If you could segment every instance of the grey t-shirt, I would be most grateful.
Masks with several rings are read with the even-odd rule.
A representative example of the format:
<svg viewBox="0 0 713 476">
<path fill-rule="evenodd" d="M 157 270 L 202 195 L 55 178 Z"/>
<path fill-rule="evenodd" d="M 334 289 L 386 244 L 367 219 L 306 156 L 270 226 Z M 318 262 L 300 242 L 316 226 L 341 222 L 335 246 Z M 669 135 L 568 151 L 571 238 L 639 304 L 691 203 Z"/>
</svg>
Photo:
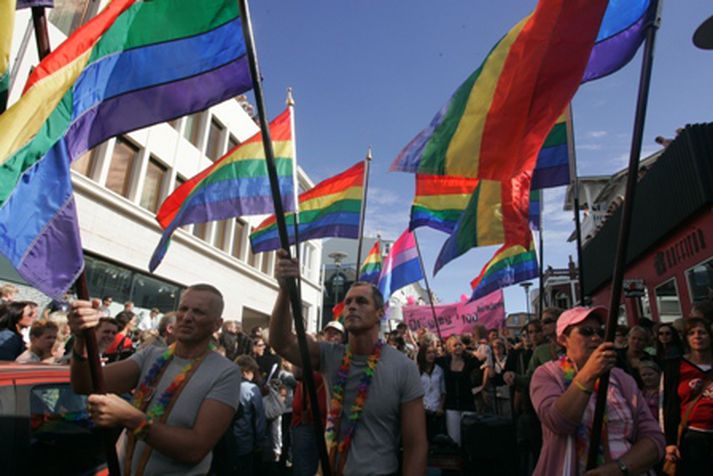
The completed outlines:
<svg viewBox="0 0 713 476">
<path fill-rule="evenodd" d="M 388 475 L 398 471 L 398 448 L 401 432 L 400 405 L 422 397 L 424 393 L 416 364 L 400 352 L 384 344 L 376 371 L 370 385 L 363 413 L 358 423 L 347 459 L 344 473 L 350 476 L 370 475 Z M 346 387 L 340 431 L 344 432 L 348 427 L 347 418 L 357 394 L 357 389 L 367 364 L 368 356 L 353 356 Z M 320 368 L 327 380 L 330 391 L 335 381 L 345 350 L 345 345 L 320 342 Z"/>
<path fill-rule="evenodd" d="M 209 352 L 200 366 L 185 385 L 166 421 L 167 425 L 185 428 L 192 428 L 201 405 L 207 399 L 216 400 L 237 409 L 239 403 L 241 374 L 238 366 L 215 352 Z M 178 462 L 153 449 L 149 460 L 145 468 L 144 475 L 200 475 L 208 473 L 212 458 L 211 452 L 198 465 L 190 465 Z M 166 349 L 155 346 L 147 346 L 131 356 L 129 360 L 135 362 L 141 370 L 140 383 L 154 363 Z M 179 372 L 191 360 L 174 357 L 162 377 L 157 387 L 152 400 L 161 395 Z M 143 441 L 138 441 L 133 454 L 132 463 L 132 473 L 133 475 L 146 445 Z M 126 442 L 126 429 L 122 434 L 118 444 L 120 461 L 123 471 Z"/>
</svg>

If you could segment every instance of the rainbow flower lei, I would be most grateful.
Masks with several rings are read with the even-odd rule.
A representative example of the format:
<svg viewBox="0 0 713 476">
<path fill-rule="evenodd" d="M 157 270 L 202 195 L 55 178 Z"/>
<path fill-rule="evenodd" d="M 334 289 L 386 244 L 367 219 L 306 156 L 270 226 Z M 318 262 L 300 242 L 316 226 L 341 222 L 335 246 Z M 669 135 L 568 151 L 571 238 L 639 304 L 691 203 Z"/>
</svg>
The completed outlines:
<svg viewBox="0 0 713 476">
<path fill-rule="evenodd" d="M 368 394 L 369 387 L 381 355 L 383 341 L 377 341 L 374 349 L 367 361 L 367 366 L 358 387 L 358 392 L 348 417 L 349 426 L 341 442 L 337 446 L 338 438 L 337 434 L 342 411 L 343 399 L 352 359 L 351 348 L 347 345 L 342 361 L 337 373 L 337 378 L 332 389 L 332 396 L 325 433 L 326 444 L 330 451 L 336 447 L 339 454 L 346 454 L 349 449 L 359 420 L 362 414 Z"/>
<path fill-rule="evenodd" d="M 173 358 L 175 351 L 175 343 L 166 349 L 161 356 L 157 359 L 148 372 L 143 380 L 134 392 L 132 403 L 134 407 L 141 410 L 148 401 L 152 398 L 159 380 L 164 370 Z M 164 415 L 166 408 L 170 403 L 176 393 L 182 386 L 185 382 L 190 371 L 196 365 L 204 358 L 206 354 L 193 360 L 182 368 L 162 394 L 156 399 L 146 413 L 148 418 L 158 420 Z"/>
</svg>

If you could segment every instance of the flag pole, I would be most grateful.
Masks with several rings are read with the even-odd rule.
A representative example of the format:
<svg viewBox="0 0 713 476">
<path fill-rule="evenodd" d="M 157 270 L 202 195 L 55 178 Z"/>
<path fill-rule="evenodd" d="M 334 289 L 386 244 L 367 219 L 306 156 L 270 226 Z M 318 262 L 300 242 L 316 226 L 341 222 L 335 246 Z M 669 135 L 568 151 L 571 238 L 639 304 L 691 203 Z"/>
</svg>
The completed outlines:
<svg viewBox="0 0 713 476">
<path fill-rule="evenodd" d="M 239 0 L 242 26 L 247 52 L 255 99 L 258 110 L 260 126 L 262 134 L 268 174 L 270 182 L 275 211 L 276 222 L 282 248 L 289 254 L 290 245 L 281 197 L 277 172 L 275 164 L 273 146 L 266 114 L 260 74 L 257 59 L 249 10 L 248 0 Z M 290 300 L 295 329 L 298 341 L 304 380 L 307 385 L 308 394 L 312 408 L 314 427 L 316 440 L 319 451 L 323 475 L 331 476 L 331 470 L 324 437 L 324 430 L 320 413 L 316 387 L 313 376 L 313 371 L 309 355 L 304 324 L 302 316 L 302 303 L 298 294 L 295 279 L 287 279 L 286 285 Z"/>
<path fill-rule="evenodd" d="M 82 336 L 85 342 L 88 363 L 92 389 L 92 393 L 99 394 L 106 394 L 105 386 L 95 333 L 95 328 L 90 328 L 82 330 Z M 115 439 L 112 435 L 109 429 L 101 429 L 100 433 L 103 441 L 108 470 L 110 476 L 120 476 L 120 468 L 115 445 Z M 90 301 L 90 295 L 85 270 L 81 271 L 74 284 L 77 296 L 81 300 Z"/>
<path fill-rule="evenodd" d="M 365 159 L 364 183 L 361 208 L 360 213 L 359 236 L 356 265 L 357 269 L 357 281 L 359 278 L 359 272 L 361 264 L 361 260 L 363 241 L 365 217 L 366 211 L 367 197 L 370 163 L 372 159 L 372 151 L 371 146 L 369 146 Z"/>
<path fill-rule="evenodd" d="M 641 152 L 653 61 L 655 37 L 661 21 L 661 9 L 662 1 L 654 0 L 653 6 L 655 13 L 655 18 L 648 27 L 644 49 L 631 147 L 629 161 L 624 202 L 622 208 L 620 226 L 617 243 L 617 250 L 614 263 L 608 317 L 606 325 L 605 341 L 614 342 L 615 333 L 623 282 L 623 278 L 629 239 L 638 174 L 639 159 Z M 596 465 L 597 457 L 599 449 L 609 381 L 609 371 L 600 377 L 587 461 L 587 469 L 593 469 Z"/>
<path fill-rule="evenodd" d="M 50 47 L 48 35 L 47 22 L 46 15 L 44 7 L 31 7 L 33 24 L 38 54 L 40 61 L 50 54 Z"/>
<path fill-rule="evenodd" d="M 543 212 L 544 206 L 544 190 L 540 190 L 540 223 L 538 235 L 539 243 L 539 256 L 540 260 L 539 271 L 538 315 L 538 319 L 541 321 L 543 317 L 544 301 L 544 238 L 543 240 L 544 228 Z"/>
<path fill-rule="evenodd" d="M 577 167 L 575 141 L 573 121 L 573 111 L 570 103 L 566 125 L 566 130 L 568 149 L 568 154 L 570 169 L 570 177 L 572 185 L 573 195 L 573 203 L 576 238 L 578 273 L 579 302 L 583 305 L 587 302 L 584 292 L 584 277 L 582 253 L 582 240 L 580 214 L 579 189 L 579 182 L 577 172 Z M 589 205 L 591 210 L 591 203 Z"/>
<path fill-rule="evenodd" d="M 295 209 L 293 223 L 295 250 L 296 258 L 301 270 L 302 269 L 299 234 L 299 191 L 298 168 L 296 145 L 295 120 L 294 118 L 295 102 L 292 93 L 292 88 L 288 86 L 287 93 L 286 104 L 290 111 L 290 117 L 292 140 L 293 174 L 293 193 Z M 298 294 L 301 296 L 301 290 L 302 282 L 300 273 L 297 279 Z"/>
<path fill-rule="evenodd" d="M 420 248 L 415 229 L 411 232 L 413 233 L 420 264 L 428 296 L 429 302 L 431 308 L 432 314 L 434 321 L 439 340 L 443 341 L 443 339 L 440 328 L 434 304 L 430 287 L 428 281 L 425 269 L 420 251 Z"/>
</svg>

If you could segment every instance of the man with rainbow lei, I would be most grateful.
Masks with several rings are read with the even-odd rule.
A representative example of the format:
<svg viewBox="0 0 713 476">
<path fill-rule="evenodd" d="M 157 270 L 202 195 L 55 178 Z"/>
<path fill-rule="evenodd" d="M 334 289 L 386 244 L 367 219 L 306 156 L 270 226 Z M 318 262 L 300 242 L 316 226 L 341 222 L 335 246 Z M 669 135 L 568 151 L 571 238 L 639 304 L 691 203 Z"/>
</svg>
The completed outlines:
<svg viewBox="0 0 713 476">
<path fill-rule="evenodd" d="M 198 284 L 188 288 L 182 293 L 176 314 L 175 343 L 166 348 L 149 346 L 126 359 L 103 367 L 107 395 L 92 394 L 88 398 L 88 411 L 98 427 L 124 427 L 117 446 L 122 475 L 154 475 L 171 474 L 192 475 L 207 474 L 210 468 L 212 449 L 229 426 L 239 403 L 240 371 L 236 365 L 210 349 L 210 337 L 221 327 L 224 304 L 222 294 L 212 285 Z M 97 325 L 101 314 L 87 301 L 75 301 L 67 319 L 75 337 L 71 362 L 71 380 L 75 392 L 86 394 L 91 390 L 84 342 L 81 331 Z M 133 396 L 129 403 L 118 395 L 132 392 Z"/>
<path fill-rule="evenodd" d="M 348 333 L 348 344 L 320 342 L 308 338 L 308 350 L 313 368 L 324 374 L 330 388 L 331 398 L 325 435 L 332 474 L 353 476 L 366 475 L 424 475 L 426 470 L 427 452 L 425 417 L 422 401 L 423 392 L 416 364 L 400 352 L 386 345 L 379 338 L 379 330 L 384 304 L 383 297 L 377 288 L 367 282 L 355 282 L 345 296 L 344 326 Z M 286 278 L 299 277 L 299 266 L 295 260 L 287 259 L 285 251 L 279 250 L 276 273 L 280 288 L 270 322 L 270 342 L 277 353 L 297 366 L 301 365 L 297 337 L 292 331 L 289 297 L 286 288 Z M 403 466 L 399 474 L 398 453 L 400 443 L 404 444 Z"/>
</svg>

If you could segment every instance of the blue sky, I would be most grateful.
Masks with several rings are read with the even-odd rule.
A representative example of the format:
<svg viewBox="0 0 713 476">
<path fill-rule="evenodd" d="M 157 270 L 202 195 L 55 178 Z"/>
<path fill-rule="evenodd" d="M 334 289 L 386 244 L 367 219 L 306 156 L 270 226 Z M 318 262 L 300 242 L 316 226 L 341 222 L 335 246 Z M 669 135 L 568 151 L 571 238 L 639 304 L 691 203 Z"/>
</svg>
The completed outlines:
<svg viewBox="0 0 713 476">
<path fill-rule="evenodd" d="M 273 117 L 283 110 L 287 86 L 294 88 L 298 161 L 316 182 L 335 174 L 362 159 L 371 144 L 373 153 L 366 222 L 367 234 L 394 239 L 406 228 L 414 187 L 412 174 L 386 172 L 390 164 L 402 147 L 428 123 L 459 85 L 477 67 L 497 40 L 535 7 L 535 0 L 511 0 L 487 1 L 459 0 L 359 1 L 309 0 L 303 1 L 253 0 L 250 6 L 269 117 Z M 690 40 L 696 27 L 713 12 L 711 0 L 664 1 L 662 26 L 658 34 L 643 150 L 644 156 L 658 149 L 653 139 L 659 135 L 673 137 L 675 129 L 689 123 L 712 121 L 713 109 L 713 52 L 696 49 Z M 609 174 L 627 166 L 641 60 L 641 51 L 629 65 L 614 75 L 582 86 L 574 99 L 574 118 L 579 176 Z M 419 228 L 418 236 L 432 289 L 446 302 L 457 300 L 497 247 L 477 248 L 449 264 L 433 279 L 430 273 L 446 234 Z M 545 265 L 563 267 L 576 249 L 565 240 L 574 228 L 571 214 L 562 212 L 564 187 L 545 190 Z M 506 290 L 506 308 L 509 313 L 525 310 L 523 289 L 515 285 Z"/>
</svg>

